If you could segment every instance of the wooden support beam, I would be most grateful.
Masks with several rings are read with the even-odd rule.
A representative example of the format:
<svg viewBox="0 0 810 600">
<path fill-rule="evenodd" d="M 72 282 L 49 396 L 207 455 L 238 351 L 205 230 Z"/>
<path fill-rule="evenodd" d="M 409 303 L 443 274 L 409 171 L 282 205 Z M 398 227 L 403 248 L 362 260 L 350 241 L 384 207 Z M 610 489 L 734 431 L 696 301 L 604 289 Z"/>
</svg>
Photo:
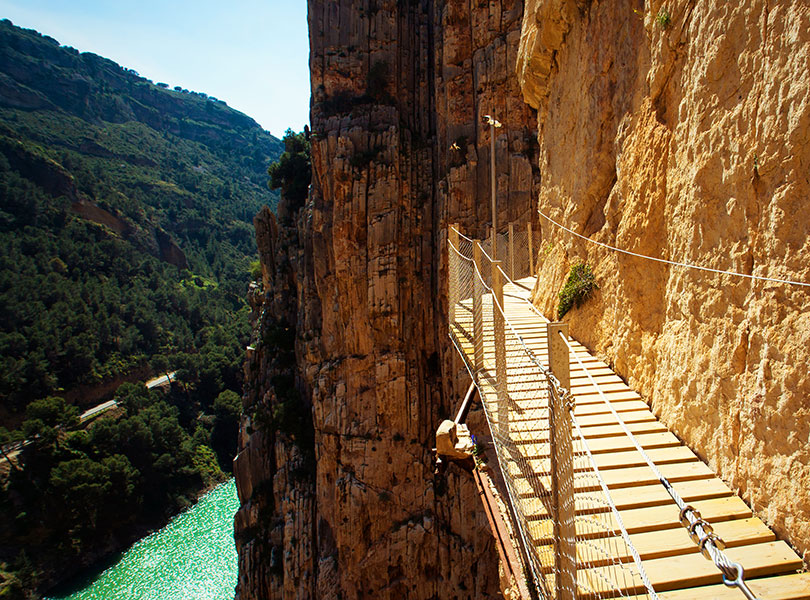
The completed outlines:
<svg viewBox="0 0 810 600">
<path fill-rule="evenodd" d="M 492 493 L 490 476 L 478 469 L 473 469 L 473 476 L 493 535 L 495 539 L 501 563 L 509 579 L 514 582 L 520 596 L 520 600 L 531 600 L 532 596 L 526 584 L 526 576 L 523 570 L 523 565 L 519 559 L 510 535 L 500 512 L 500 506 Z"/>
<path fill-rule="evenodd" d="M 577 590 L 575 505 L 573 469 L 572 420 L 571 409 L 554 387 L 550 387 L 550 423 L 552 496 L 554 536 L 557 599 L 562 600 L 576 600 Z M 548 323 L 547 328 L 547 343 L 549 351 L 549 365 L 552 373 L 564 389 L 570 389 L 570 362 L 568 348 L 559 334 L 568 335 L 568 323 Z"/>
<path fill-rule="evenodd" d="M 508 233 L 509 271 L 509 276 L 511 280 L 515 280 L 515 262 L 514 258 L 515 256 L 514 233 L 514 224 L 509 222 L 508 229 Z"/>
<path fill-rule="evenodd" d="M 535 255 L 534 257 L 533 240 L 533 234 L 531 222 L 530 221 L 527 225 L 528 242 L 529 260 L 529 276 L 534 276 L 535 272 L 534 263 Z"/>
<path fill-rule="evenodd" d="M 469 387 L 457 414 L 454 422 L 457 424 L 463 423 L 465 421 L 471 405 L 478 391 L 474 381 L 472 382 Z"/>
<path fill-rule="evenodd" d="M 498 399 L 498 405 L 497 414 L 499 435 L 506 437 L 509 432 L 509 413 L 507 372 L 505 338 L 505 318 L 499 307 L 504 307 L 504 299 L 503 292 L 504 278 L 501 272 L 501 261 L 492 261 L 492 278 L 493 302 L 498 305 L 493 307 L 493 320 L 496 370 L 495 374 Z"/>
<path fill-rule="evenodd" d="M 448 317 L 451 324 L 455 322 L 455 310 L 458 299 L 457 295 L 458 275 L 458 256 L 453 249 L 459 250 L 459 225 L 456 223 L 450 223 L 448 230 L 448 239 L 450 247 L 448 250 Z"/>
<path fill-rule="evenodd" d="M 483 369 L 484 359 L 483 309 L 482 301 L 484 286 L 481 277 L 483 274 L 483 252 L 480 243 L 477 241 L 473 243 L 473 258 L 477 273 L 473 273 L 473 363 L 476 373 Z"/>
</svg>

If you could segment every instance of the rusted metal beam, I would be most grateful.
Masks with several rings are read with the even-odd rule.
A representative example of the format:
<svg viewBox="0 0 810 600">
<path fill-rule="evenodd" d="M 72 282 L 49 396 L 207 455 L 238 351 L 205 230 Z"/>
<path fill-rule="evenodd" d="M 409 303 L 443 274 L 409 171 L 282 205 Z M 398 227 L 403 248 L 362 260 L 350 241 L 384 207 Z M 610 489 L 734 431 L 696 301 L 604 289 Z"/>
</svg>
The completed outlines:
<svg viewBox="0 0 810 600">
<path fill-rule="evenodd" d="M 508 579 L 514 583 L 518 590 L 521 600 L 532 600 L 532 596 L 529 591 L 523 571 L 522 564 L 519 560 L 508 529 L 500 513 L 500 506 L 492 493 L 490 477 L 480 469 L 473 469 L 473 476 L 497 547 L 500 559 Z"/>
<path fill-rule="evenodd" d="M 474 382 L 470 384 L 464 399 L 455 418 L 455 423 L 459 424 L 465 421 L 470 408 L 473 401 L 478 392 L 478 390 Z"/>
</svg>

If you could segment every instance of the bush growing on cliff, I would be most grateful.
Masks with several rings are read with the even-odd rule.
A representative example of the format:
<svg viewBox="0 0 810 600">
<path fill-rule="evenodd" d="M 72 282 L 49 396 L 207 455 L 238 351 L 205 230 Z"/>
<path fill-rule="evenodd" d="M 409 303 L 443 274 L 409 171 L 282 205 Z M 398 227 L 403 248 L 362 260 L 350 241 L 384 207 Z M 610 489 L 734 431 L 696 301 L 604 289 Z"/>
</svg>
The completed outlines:
<svg viewBox="0 0 810 600">
<path fill-rule="evenodd" d="M 291 208 L 296 208 L 303 205 L 308 195 L 308 187 L 311 181 L 310 141 L 307 132 L 296 133 L 288 128 L 283 139 L 285 150 L 277 161 L 273 162 L 267 170 L 270 177 L 269 188 L 274 189 L 281 188 L 282 195 L 290 204 Z"/>
<path fill-rule="evenodd" d="M 561 319 L 572 307 L 581 305 L 588 297 L 594 289 L 598 289 L 591 267 L 583 263 L 578 263 L 571 267 L 567 280 L 559 294 L 558 319 Z"/>
<path fill-rule="evenodd" d="M 671 17 L 667 9 L 662 7 L 656 17 L 656 22 L 661 30 L 665 30 L 670 26 L 671 22 Z"/>
</svg>

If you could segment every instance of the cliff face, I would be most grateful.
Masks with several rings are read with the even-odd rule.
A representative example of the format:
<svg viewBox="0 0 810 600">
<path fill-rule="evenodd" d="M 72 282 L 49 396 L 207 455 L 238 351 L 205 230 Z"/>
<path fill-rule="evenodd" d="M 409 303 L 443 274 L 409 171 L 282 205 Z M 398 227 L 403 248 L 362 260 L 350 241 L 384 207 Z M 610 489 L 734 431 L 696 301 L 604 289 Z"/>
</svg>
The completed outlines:
<svg viewBox="0 0 810 600">
<path fill-rule="evenodd" d="M 760 276 L 810 281 L 810 225 L 808 209 L 810 150 L 810 52 L 809 7 L 801 1 L 694 2 L 689 0 L 592 2 L 529 0 L 524 16 L 518 70 L 525 99 L 538 110 L 541 181 L 538 209 L 586 237 L 641 254 Z M 612 252 L 571 236 L 542 219 L 544 248 L 536 301 L 548 315 L 555 311 L 557 294 L 571 264 L 582 260 L 593 264 L 600 290 L 585 305 L 569 314 L 572 335 L 603 354 L 650 402 L 662 419 L 731 483 L 764 519 L 808 558 L 810 546 L 810 446 L 808 442 L 810 376 L 806 367 L 810 352 L 810 294 L 806 288 L 687 270 Z"/>
<path fill-rule="evenodd" d="M 309 5 L 313 106 L 311 111 L 313 180 L 307 205 L 293 212 L 280 204 L 278 221 L 266 212 L 257 217 L 257 233 L 267 289 L 255 347 L 247 363 L 246 415 L 235 472 L 242 505 L 235 522 L 241 564 L 237 598 L 470 598 L 496 595 L 499 587 L 496 553 L 470 475 L 451 465 L 443 477 L 434 478 L 432 450 L 436 425 L 456 409 L 463 395 L 464 372 L 448 346 L 444 244 L 446 223 L 456 221 L 480 234 L 489 220 L 489 134 L 480 116 L 493 113 L 505 124 L 496 136 L 499 222 L 531 217 L 531 201 L 538 189 L 533 111 L 524 104 L 513 72 L 523 10 L 520 1 L 471 6 L 467 2 L 310 0 Z M 282 376 L 294 375 L 295 407 L 305 418 L 294 431 L 279 425 L 278 406 L 285 405 Z M 277 345 L 259 343 L 280 328 L 294 331 L 294 365 L 278 359 Z"/>
</svg>

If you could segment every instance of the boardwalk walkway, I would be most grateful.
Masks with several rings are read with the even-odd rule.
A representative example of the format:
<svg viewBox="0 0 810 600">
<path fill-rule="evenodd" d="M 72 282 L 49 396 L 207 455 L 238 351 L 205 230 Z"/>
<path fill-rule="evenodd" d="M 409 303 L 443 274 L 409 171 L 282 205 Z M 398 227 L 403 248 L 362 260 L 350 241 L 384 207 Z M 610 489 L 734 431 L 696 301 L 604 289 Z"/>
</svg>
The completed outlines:
<svg viewBox="0 0 810 600">
<path fill-rule="evenodd" d="M 530 276 L 513 283 L 504 277 L 503 313 L 493 309 L 493 296 L 500 295 L 481 260 L 468 276 L 464 266 L 477 263 L 463 247 L 449 269 L 456 280 L 451 290 L 451 337 L 475 380 L 485 408 L 505 490 L 501 493 L 511 505 L 515 535 L 541 598 L 603 598 L 622 597 L 682 600 L 693 598 L 744 599 L 740 589 L 723 585 L 723 576 L 714 562 L 705 558 L 679 519 L 680 511 L 647 461 L 648 456 L 684 501 L 699 512 L 697 518 L 725 543 L 727 557 L 744 567 L 745 581 L 760 600 L 810 599 L 810 573 L 798 573 L 803 562 L 785 542 L 777 540 L 773 532 L 706 465 L 653 415 L 646 403 L 605 364 L 591 355 L 583 346 L 568 338 L 569 387 L 574 401 L 567 449 L 572 472 L 567 480 L 559 472 L 560 455 L 552 440 L 556 419 L 547 377 L 536 367 L 536 361 L 549 366 L 547 320 L 525 300 L 535 281 Z M 577 584 L 565 586 L 566 561 L 570 569 Z M 573 499 L 566 518 L 565 497 Z M 500 334 L 498 319 L 506 321 Z M 574 537 L 565 536 L 567 525 Z M 504 358 L 497 358 L 499 344 Z M 638 442 L 647 458 L 635 447 Z M 506 386 L 497 383 L 505 376 Z"/>
</svg>

